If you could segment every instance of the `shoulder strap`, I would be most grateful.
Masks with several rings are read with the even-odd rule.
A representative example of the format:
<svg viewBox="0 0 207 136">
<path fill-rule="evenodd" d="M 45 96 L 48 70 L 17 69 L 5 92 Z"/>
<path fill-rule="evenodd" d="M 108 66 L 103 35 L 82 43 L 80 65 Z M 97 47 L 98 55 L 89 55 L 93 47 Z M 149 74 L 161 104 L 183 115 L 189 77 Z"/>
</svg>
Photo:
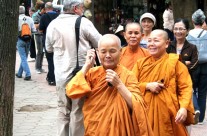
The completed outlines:
<svg viewBox="0 0 207 136">
<path fill-rule="evenodd" d="M 81 20 L 82 17 L 81 16 L 77 18 L 75 23 L 75 27 L 76 41 L 76 45 L 77 49 L 76 47 L 77 53 L 77 57 L 76 68 L 79 68 L 78 53 L 79 43 L 79 32 Z"/>
<path fill-rule="evenodd" d="M 200 33 L 197 38 L 201 38 L 200 37 L 202 34 L 204 30 L 204 28 Z"/>
<path fill-rule="evenodd" d="M 79 68 L 78 51 L 79 45 L 79 39 L 80 25 L 82 16 L 78 17 L 76 20 L 75 27 L 76 41 L 76 45 L 77 49 L 76 47 L 77 54 L 77 57 L 76 68 Z M 96 66 L 100 66 L 100 64 L 96 51 L 94 47 L 96 58 L 95 56 Z"/>
</svg>

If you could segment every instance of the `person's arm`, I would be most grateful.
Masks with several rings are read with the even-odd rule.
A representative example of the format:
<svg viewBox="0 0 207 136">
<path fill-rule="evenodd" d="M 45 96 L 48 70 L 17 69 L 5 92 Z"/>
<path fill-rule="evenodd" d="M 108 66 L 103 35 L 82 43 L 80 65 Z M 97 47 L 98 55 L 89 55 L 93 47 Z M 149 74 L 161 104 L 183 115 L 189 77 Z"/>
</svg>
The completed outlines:
<svg viewBox="0 0 207 136">
<path fill-rule="evenodd" d="M 195 69 L 198 63 L 198 51 L 196 46 L 192 46 L 192 54 L 190 62 L 185 62 L 189 70 L 190 71 L 196 70 Z"/>
<path fill-rule="evenodd" d="M 95 59 L 95 54 L 93 49 L 87 51 L 86 61 L 84 65 L 81 70 L 77 73 L 76 74 L 68 84 L 67 83 L 66 90 L 66 95 L 71 98 L 74 99 L 80 98 L 86 95 L 91 92 L 91 88 L 86 78 L 86 74 L 93 65 L 94 57 Z"/>
<path fill-rule="evenodd" d="M 144 94 L 146 90 L 147 82 L 139 82 L 139 73 L 140 75 L 138 64 L 141 62 L 136 62 L 132 70 L 132 71 L 135 75 L 138 80 L 138 86 L 142 94 Z"/>
<path fill-rule="evenodd" d="M 36 28 L 34 23 L 32 19 L 31 20 L 31 24 L 30 25 L 32 34 L 33 33 L 37 32 L 36 31 Z"/>
<path fill-rule="evenodd" d="M 86 60 L 84 65 L 83 66 L 81 70 L 83 72 L 84 76 L 85 76 L 88 71 L 91 67 L 93 67 L 96 55 L 95 54 L 95 50 L 93 49 L 91 49 L 87 51 Z"/>
<path fill-rule="evenodd" d="M 55 40 L 54 36 L 56 33 L 54 31 L 52 23 L 51 25 L 49 25 L 47 30 L 45 42 L 45 46 L 46 50 L 50 53 L 53 52 L 53 46 L 55 42 L 56 38 Z"/>
<path fill-rule="evenodd" d="M 186 120 L 187 114 L 187 109 L 189 105 L 192 100 L 192 92 L 193 88 L 192 87 L 192 83 L 190 75 L 187 68 L 183 63 L 179 62 L 178 62 L 176 66 L 176 70 L 177 86 L 177 92 L 178 100 L 180 107 L 180 108 L 177 113 L 175 120 L 176 123 L 182 123 Z"/>
<path fill-rule="evenodd" d="M 125 100 L 129 107 L 132 109 L 132 95 L 131 93 L 123 83 L 119 77 L 116 72 L 110 69 L 107 69 L 106 72 L 106 82 L 110 83 L 110 84 L 118 89 L 118 91 Z"/>
</svg>

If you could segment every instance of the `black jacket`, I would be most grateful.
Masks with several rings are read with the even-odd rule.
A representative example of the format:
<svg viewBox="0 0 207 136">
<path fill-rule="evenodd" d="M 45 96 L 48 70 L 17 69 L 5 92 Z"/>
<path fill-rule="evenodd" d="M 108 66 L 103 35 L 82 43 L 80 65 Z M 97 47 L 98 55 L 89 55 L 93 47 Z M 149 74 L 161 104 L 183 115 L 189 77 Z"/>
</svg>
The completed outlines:
<svg viewBox="0 0 207 136">
<path fill-rule="evenodd" d="M 192 72 L 196 69 L 198 62 L 198 51 L 196 46 L 190 43 L 186 40 L 185 41 L 183 47 L 181 51 L 181 59 L 182 63 L 184 63 L 187 67 L 189 71 L 190 74 L 192 74 Z M 168 47 L 166 51 L 168 52 L 166 53 L 176 53 L 176 41 L 173 41 Z M 186 65 L 185 62 L 186 61 L 190 61 L 191 63 L 190 65 Z"/>
</svg>

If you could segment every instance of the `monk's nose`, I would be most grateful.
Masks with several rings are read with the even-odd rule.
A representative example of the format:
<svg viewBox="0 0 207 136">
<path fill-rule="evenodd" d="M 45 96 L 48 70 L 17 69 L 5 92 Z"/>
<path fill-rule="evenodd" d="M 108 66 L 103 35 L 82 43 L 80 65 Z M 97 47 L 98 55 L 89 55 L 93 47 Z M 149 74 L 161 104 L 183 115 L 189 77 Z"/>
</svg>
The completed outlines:
<svg viewBox="0 0 207 136">
<path fill-rule="evenodd" d="M 107 52 L 106 55 L 106 57 L 110 57 L 111 56 L 109 52 Z"/>
</svg>

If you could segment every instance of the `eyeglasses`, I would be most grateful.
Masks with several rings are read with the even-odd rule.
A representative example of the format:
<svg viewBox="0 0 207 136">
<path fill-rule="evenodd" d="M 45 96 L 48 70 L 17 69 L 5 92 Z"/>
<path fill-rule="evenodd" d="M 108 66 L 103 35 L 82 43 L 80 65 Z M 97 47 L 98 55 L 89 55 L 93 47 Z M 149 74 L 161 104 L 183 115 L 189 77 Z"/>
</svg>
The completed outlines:
<svg viewBox="0 0 207 136">
<path fill-rule="evenodd" d="M 175 28 L 172 30 L 177 31 L 183 31 L 187 29 L 183 28 Z"/>
</svg>

